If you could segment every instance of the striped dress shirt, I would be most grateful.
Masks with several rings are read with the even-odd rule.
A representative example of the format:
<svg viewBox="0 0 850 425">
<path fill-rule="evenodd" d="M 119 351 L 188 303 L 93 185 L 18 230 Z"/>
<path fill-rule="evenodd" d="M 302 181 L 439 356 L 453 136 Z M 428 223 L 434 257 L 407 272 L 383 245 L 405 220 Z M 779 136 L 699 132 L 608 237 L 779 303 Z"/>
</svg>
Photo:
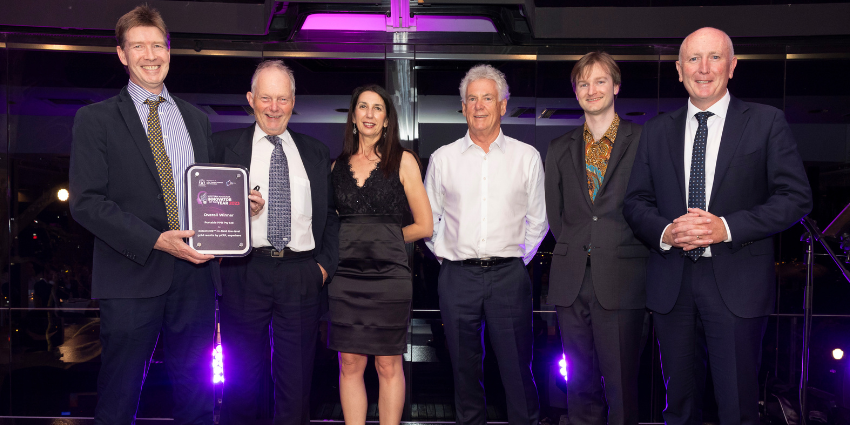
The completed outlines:
<svg viewBox="0 0 850 425">
<path fill-rule="evenodd" d="M 155 100 L 160 96 L 164 98 L 165 102 L 161 103 L 158 108 L 159 118 L 163 136 L 163 142 L 172 167 L 172 175 L 177 198 L 180 229 L 187 230 L 185 172 L 186 168 L 195 162 L 193 147 L 188 131 L 182 116 L 174 100 L 164 86 L 160 95 L 153 94 L 141 87 L 130 81 L 127 87 L 146 133 L 148 133 L 148 116 L 150 109 L 144 101 L 150 99 Z"/>
</svg>

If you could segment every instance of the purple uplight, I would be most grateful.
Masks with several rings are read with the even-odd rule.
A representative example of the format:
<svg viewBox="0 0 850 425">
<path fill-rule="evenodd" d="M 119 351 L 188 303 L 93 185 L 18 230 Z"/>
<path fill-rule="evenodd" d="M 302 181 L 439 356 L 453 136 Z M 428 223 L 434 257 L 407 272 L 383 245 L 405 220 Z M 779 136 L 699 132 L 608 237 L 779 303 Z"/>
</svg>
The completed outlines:
<svg viewBox="0 0 850 425">
<path fill-rule="evenodd" d="M 224 383 L 223 362 L 223 356 L 222 347 L 219 343 L 212 352 L 213 362 L 212 360 L 213 374 L 213 384 Z"/>
<path fill-rule="evenodd" d="M 380 14 L 356 14 L 334 13 L 319 13 L 308 15 L 300 29 L 305 30 L 324 30 L 347 31 L 378 31 L 385 32 L 387 25 L 387 19 L 386 15 Z"/>
<path fill-rule="evenodd" d="M 560 368 L 559 370 L 560 374 L 564 377 L 565 381 L 568 381 L 567 363 L 566 359 L 565 354 L 562 354 L 562 358 L 558 363 Z"/>
</svg>

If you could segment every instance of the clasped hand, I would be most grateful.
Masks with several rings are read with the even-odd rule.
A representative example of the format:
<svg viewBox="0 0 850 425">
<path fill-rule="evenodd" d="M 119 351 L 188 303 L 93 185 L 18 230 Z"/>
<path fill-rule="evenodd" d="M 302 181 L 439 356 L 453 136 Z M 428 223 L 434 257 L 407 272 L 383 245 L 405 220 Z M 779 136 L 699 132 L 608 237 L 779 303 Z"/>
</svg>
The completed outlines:
<svg viewBox="0 0 850 425">
<path fill-rule="evenodd" d="M 671 225 L 666 228 L 662 240 L 666 244 L 681 248 L 686 251 L 725 241 L 728 237 L 724 223 L 720 218 L 708 212 L 698 208 L 688 208 L 688 213 L 676 218 Z"/>
</svg>

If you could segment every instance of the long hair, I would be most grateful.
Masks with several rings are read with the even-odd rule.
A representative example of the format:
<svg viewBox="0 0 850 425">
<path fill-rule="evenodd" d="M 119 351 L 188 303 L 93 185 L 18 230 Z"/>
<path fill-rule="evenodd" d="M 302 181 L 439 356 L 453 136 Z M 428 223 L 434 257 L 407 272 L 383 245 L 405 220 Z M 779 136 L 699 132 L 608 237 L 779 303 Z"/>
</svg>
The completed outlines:
<svg viewBox="0 0 850 425">
<path fill-rule="evenodd" d="M 352 132 L 356 126 L 353 121 L 357 103 L 359 98 L 362 93 L 370 91 L 379 95 L 384 102 L 388 124 L 380 139 L 376 142 L 375 151 L 380 159 L 380 168 L 387 178 L 394 174 L 398 175 L 403 152 L 405 151 L 400 142 L 398 119 L 396 109 L 390 96 L 385 89 L 378 85 L 372 84 L 356 88 L 352 93 L 345 130 L 343 149 L 337 161 L 347 164 L 351 156 L 359 152 L 359 137 Z"/>
</svg>

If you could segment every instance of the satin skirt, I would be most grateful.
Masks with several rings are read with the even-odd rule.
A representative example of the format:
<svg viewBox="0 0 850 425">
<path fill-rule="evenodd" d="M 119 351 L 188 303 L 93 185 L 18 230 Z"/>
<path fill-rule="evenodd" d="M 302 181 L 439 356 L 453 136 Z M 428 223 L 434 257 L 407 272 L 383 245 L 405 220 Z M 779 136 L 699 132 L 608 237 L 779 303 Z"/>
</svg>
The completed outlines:
<svg viewBox="0 0 850 425">
<path fill-rule="evenodd" d="M 328 348 L 341 352 L 371 355 L 398 355 L 406 352 L 412 290 L 411 273 L 401 227 L 401 215 L 359 215 L 340 216 L 340 262 L 329 288 L 330 321 L 329 325 Z"/>
</svg>

